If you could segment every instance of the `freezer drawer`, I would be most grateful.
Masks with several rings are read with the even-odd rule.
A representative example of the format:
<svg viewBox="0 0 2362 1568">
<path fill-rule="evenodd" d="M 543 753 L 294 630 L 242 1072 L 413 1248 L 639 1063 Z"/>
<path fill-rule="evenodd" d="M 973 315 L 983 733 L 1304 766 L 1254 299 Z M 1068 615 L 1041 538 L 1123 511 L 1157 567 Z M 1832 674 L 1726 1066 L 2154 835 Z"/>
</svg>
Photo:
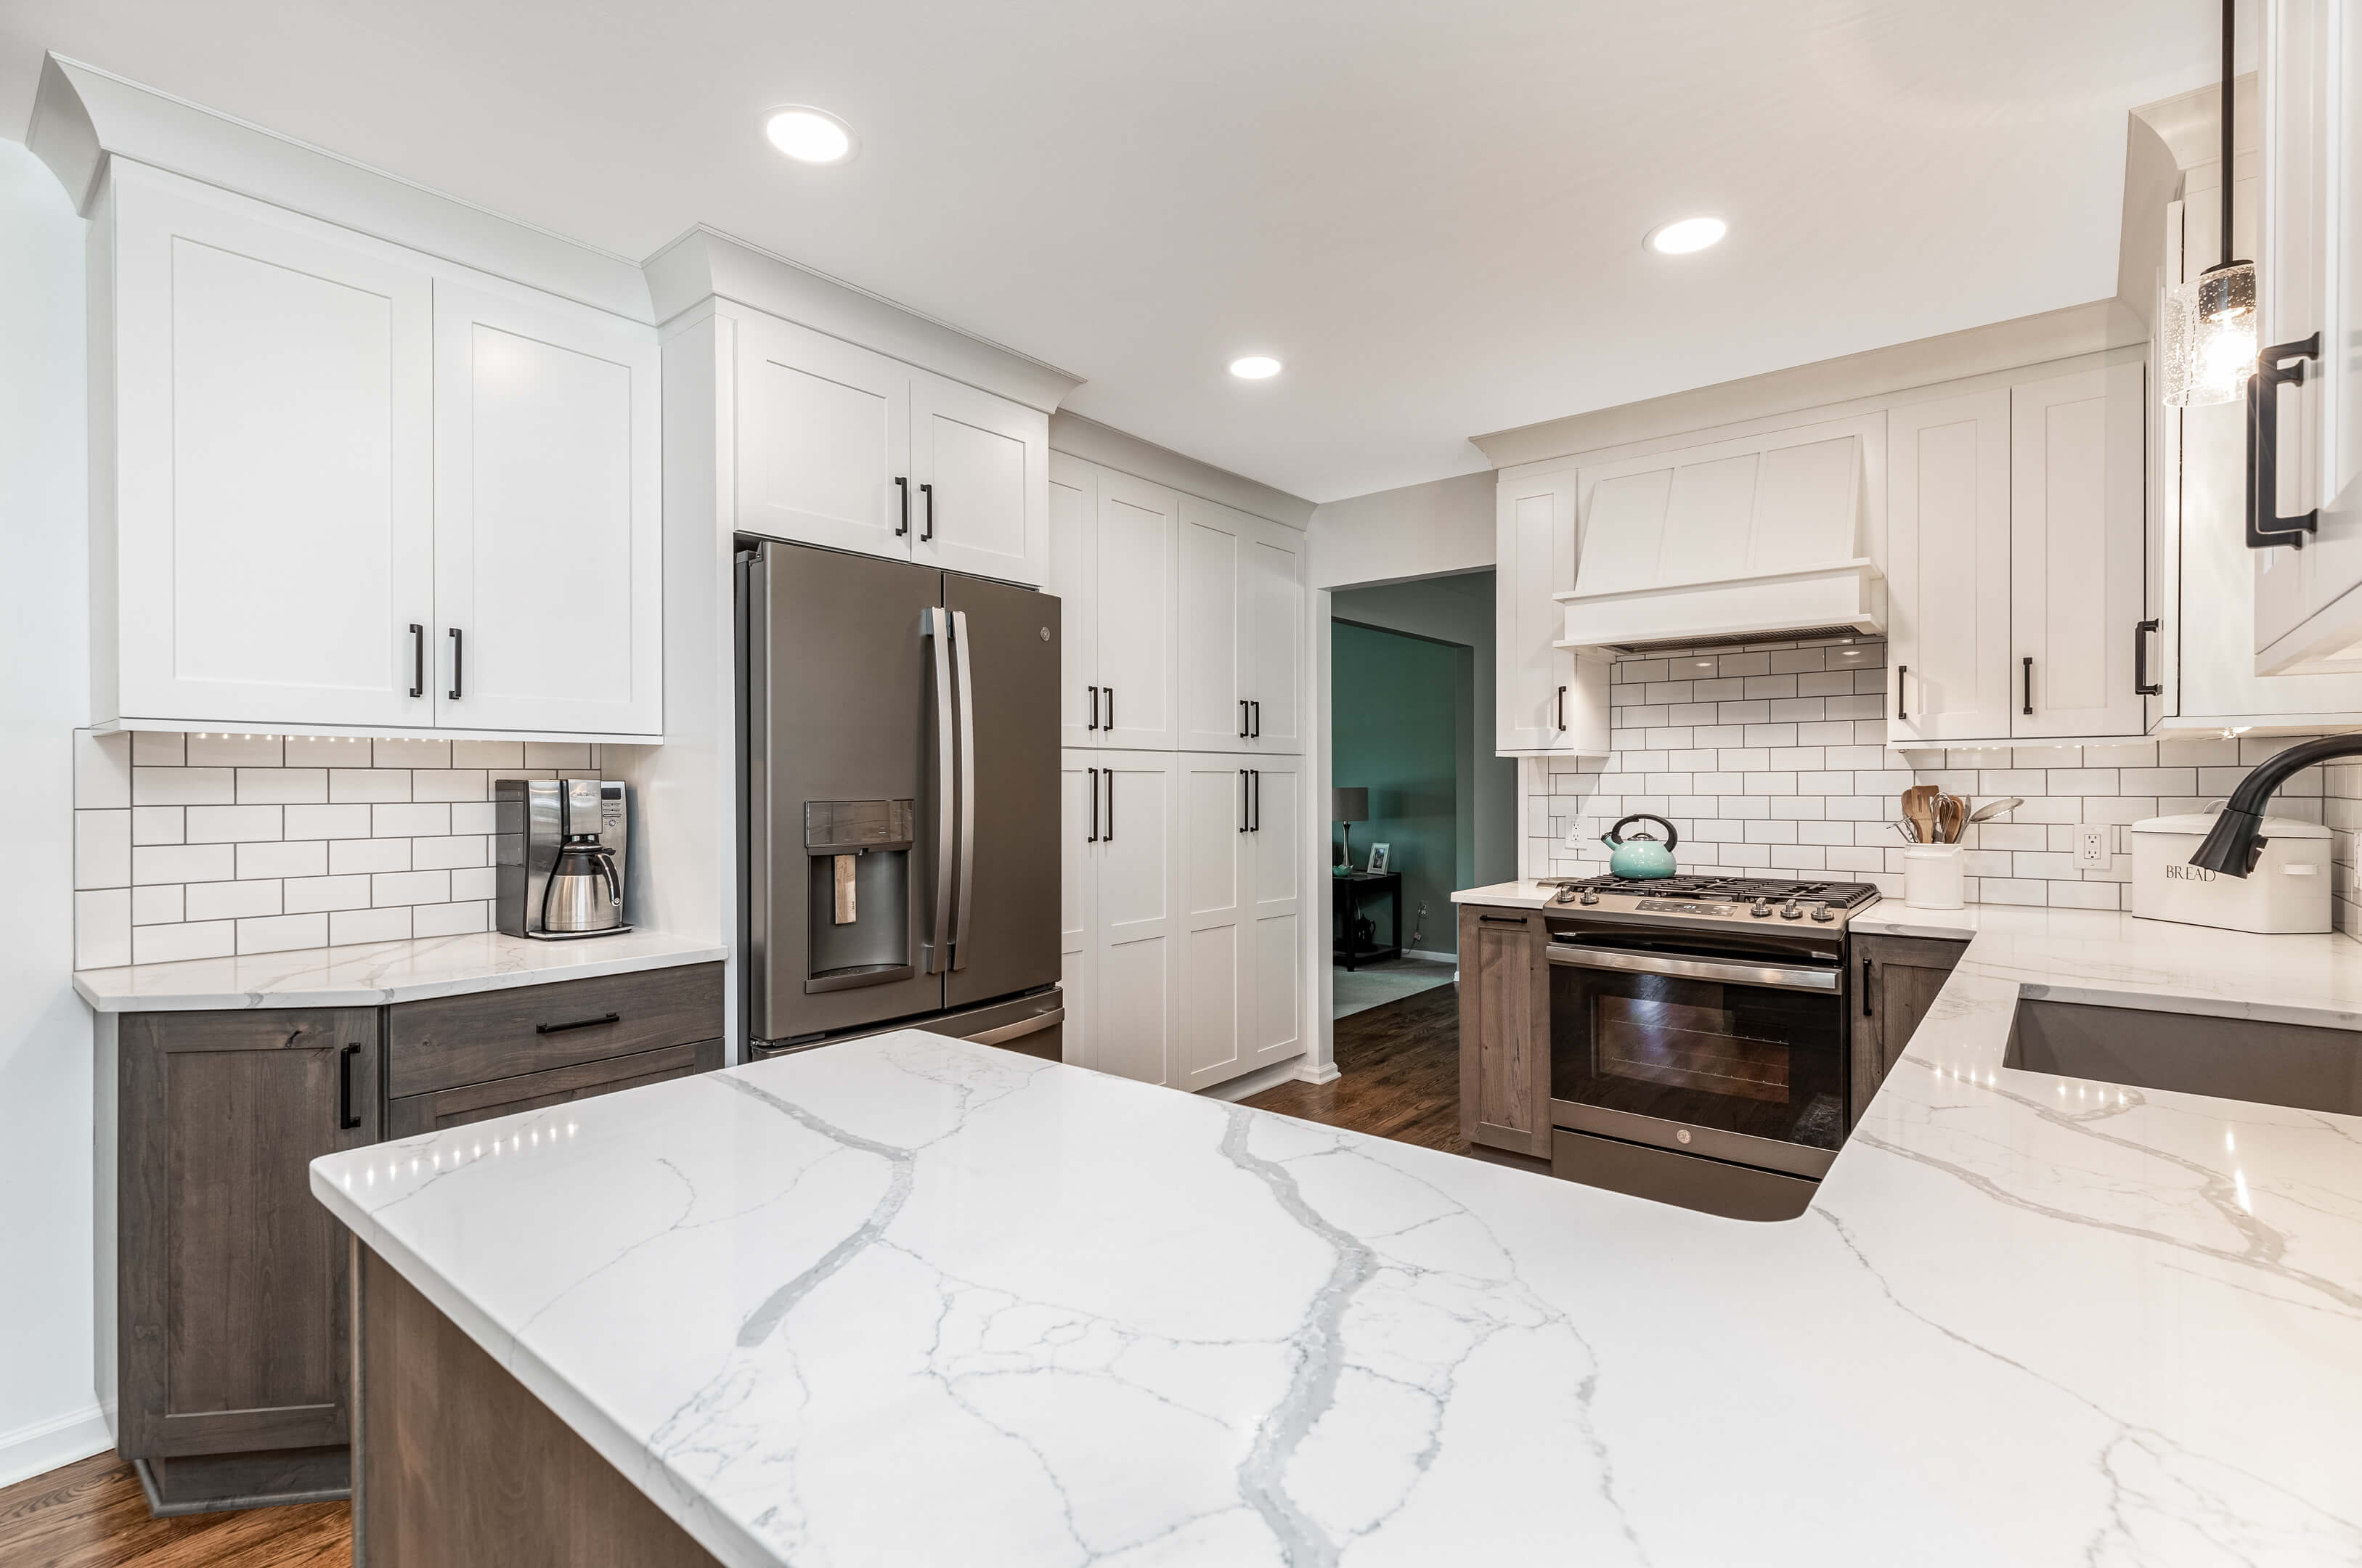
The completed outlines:
<svg viewBox="0 0 2362 1568">
<path fill-rule="evenodd" d="M 757 1047 L 755 1054 L 759 1060 L 906 1029 L 947 1035 L 1055 1062 L 1063 1060 L 1064 994 L 1054 987 L 1047 991 L 966 1010 L 845 1032 L 820 1040 L 782 1047 Z"/>
</svg>

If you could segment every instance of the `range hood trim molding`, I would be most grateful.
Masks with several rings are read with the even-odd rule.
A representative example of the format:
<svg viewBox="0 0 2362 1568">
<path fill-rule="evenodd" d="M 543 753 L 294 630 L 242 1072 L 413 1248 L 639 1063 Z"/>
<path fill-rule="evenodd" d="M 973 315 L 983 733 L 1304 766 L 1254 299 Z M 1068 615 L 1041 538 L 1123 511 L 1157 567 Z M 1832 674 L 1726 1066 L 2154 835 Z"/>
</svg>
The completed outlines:
<svg viewBox="0 0 2362 1568">
<path fill-rule="evenodd" d="M 1552 598 L 1568 605 L 1600 603 L 1665 598 L 1696 591 L 1742 585 L 1771 585 L 1794 581 L 1807 581 L 1843 576 L 1857 576 L 1865 583 L 1883 580 L 1882 573 L 1870 557 L 1855 557 L 1824 565 L 1767 573 L 1750 573 L 1728 577 L 1592 592 L 1566 591 L 1552 594 Z"/>
<path fill-rule="evenodd" d="M 1771 641 L 1796 629 L 1849 626 L 1867 635 L 1883 634 L 1883 576 L 1871 559 L 1860 557 L 1840 564 L 1790 572 L 1605 593 L 1554 595 L 1567 605 L 1564 638 L 1553 646 L 1576 650 L 1615 647 L 1624 644 L 1740 636 Z"/>
</svg>

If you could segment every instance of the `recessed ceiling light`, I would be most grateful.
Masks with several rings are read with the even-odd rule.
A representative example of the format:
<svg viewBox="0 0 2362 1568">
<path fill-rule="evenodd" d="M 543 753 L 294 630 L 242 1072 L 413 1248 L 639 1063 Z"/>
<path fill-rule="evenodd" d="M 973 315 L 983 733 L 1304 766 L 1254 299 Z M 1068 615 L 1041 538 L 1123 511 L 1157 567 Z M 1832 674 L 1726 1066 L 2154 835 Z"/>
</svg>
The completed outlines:
<svg viewBox="0 0 2362 1568">
<path fill-rule="evenodd" d="M 811 163 L 834 163 L 850 156 L 855 144 L 848 127 L 833 116 L 811 106 L 790 105 L 773 110 L 767 117 L 765 127 L 767 138 L 777 149 L 796 160 Z"/>
<path fill-rule="evenodd" d="M 1277 359 L 1264 356 L 1247 356 L 1233 360 L 1228 367 L 1230 373 L 1241 379 L 1256 380 L 1268 379 L 1279 373 L 1283 367 Z"/>
<path fill-rule="evenodd" d="M 1674 255 L 1686 254 L 1705 249 L 1719 242 L 1727 234 L 1727 225 L 1720 219 L 1709 216 L 1698 216 L 1669 223 L 1652 231 L 1647 237 L 1648 247 L 1662 254 Z"/>
</svg>

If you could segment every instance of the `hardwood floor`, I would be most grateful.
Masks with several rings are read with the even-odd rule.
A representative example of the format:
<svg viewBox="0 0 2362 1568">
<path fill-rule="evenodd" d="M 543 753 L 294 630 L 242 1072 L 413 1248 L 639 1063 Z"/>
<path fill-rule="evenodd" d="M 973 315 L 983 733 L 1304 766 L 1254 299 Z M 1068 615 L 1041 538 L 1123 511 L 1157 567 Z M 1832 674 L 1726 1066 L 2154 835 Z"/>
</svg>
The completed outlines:
<svg viewBox="0 0 2362 1568">
<path fill-rule="evenodd" d="M 1472 1153 L 1459 1132 L 1459 993 L 1457 985 L 1444 985 L 1335 1021 L 1333 1056 L 1341 1077 L 1328 1084 L 1285 1083 L 1245 1100 L 1245 1104 L 1321 1123 L 1453 1153 Z"/>
<path fill-rule="evenodd" d="M 350 1506 L 341 1502 L 157 1518 L 150 1516 L 138 1477 L 130 1465 L 110 1451 L 0 1490 L 0 1563 L 9 1568 L 350 1568 Z"/>
</svg>

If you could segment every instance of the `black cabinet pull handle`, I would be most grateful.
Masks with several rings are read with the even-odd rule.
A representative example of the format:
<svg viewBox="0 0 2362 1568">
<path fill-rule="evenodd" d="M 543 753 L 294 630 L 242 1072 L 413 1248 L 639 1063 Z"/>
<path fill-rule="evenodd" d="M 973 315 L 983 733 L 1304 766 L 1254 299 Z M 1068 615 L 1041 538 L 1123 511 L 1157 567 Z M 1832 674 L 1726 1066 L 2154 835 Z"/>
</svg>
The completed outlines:
<svg viewBox="0 0 2362 1568">
<path fill-rule="evenodd" d="M 1508 925 L 1524 926 L 1529 923 L 1525 917 L 1480 914 L 1478 918 L 1480 922 Z"/>
<path fill-rule="evenodd" d="M 447 630 L 451 645 L 452 667 L 452 683 L 448 690 L 448 698 L 455 701 L 461 699 L 463 683 L 462 677 L 463 638 L 460 628 L 454 627 Z"/>
<path fill-rule="evenodd" d="M 598 1017 L 552 1024 L 537 1024 L 535 1029 L 537 1034 L 548 1034 L 613 1023 L 621 1021 L 618 1012 L 611 1011 Z"/>
<path fill-rule="evenodd" d="M 1253 799 L 1253 827 L 1251 831 L 1260 833 L 1260 770 L 1251 770 Z"/>
<path fill-rule="evenodd" d="M 1239 832 L 1242 834 L 1249 832 L 1249 794 L 1248 769 L 1238 769 L 1241 790 L 1240 798 L 1241 811 Z"/>
<path fill-rule="evenodd" d="M 1566 730 L 1565 703 L 1568 688 L 1564 685 L 1559 685 L 1556 690 L 1555 709 L 1555 729 L 1562 733 Z"/>
<path fill-rule="evenodd" d="M 1096 767 L 1088 768 L 1089 829 L 1087 843 L 1099 843 L 1099 769 Z"/>
<path fill-rule="evenodd" d="M 2247 431 L 2246 503 L 2246 544 L 2251 550 L 2286 544 L 2301 549 L 2304 534 L 2318 532 L 2318 511 L 2282 517 L 2277 511 L 2277 451 L 2278 389 L 2282 385 L 2302 385 L 2306 378 L 2304 360 L 2319 357 L 2321 337 L 2317 331 L 2306 338 L 2264 348 L 2246 387 Z"/>
<path fill-rule="evenodd" d="M 409 631 L 414 640 L 414 677 L 409 694 L 413 699 L 423 697 L 425 690 L 425 664 L 424 628 L 422 624 L 409 624 Z"/>
<path fill-rule="evenodd" d="M 349 1043 L 343 1047 L 339 1055 L 339 1130 L 351 1130 L 359 1128 L 362 1119 L 354 1111 L 352 1069 L 363 1048 L 359 1043 Z"/>
<path fill-rule="evenodd" d="M 1089 695 L 1089 717 L 1087 728 L 1095 731 L 1100 727 L 1098 722 L 1098 699 L 1099 688 L 1094 684 L 1087 688 Z"/>
<path fill-rule="evenodd" d="M 1101 688 L 1105 694 L 1107 706 L 1107 716 L 1101 727 L 1105 730 L 1111 732 L 1114 727 L 1114 689 L 1110 686 Z"/>
<path fill-rule="evenodd" d="M 1112 842 L 1115 835 L 1113 829 L 1113 810 L 1115 768 L 1109 767 L 1103 771 L 1106 789 L 1106 804 L 1105 827 L 1102 836 L 1104 842 Z"/>
<path fill-rule="evenodd" d="M 2147 661 L 2148 635 L 2160 630 L 2160 621 L 2154 619 L 2136 622 L 2135 642 L 2135 693 L 2143 696 L 2162 695 L 2162 682 L 2152 682 Z"/>
<path fill-rule="evenodd" d="M 925 514 L 922 532 L 921 536 L 922 542 L 931 542 L 934 535 L 933 487 L 930 481 L 920 484 L 919 489 L 925 502 Z"/>
<path fill-rule="evenodd" d="M 1260 738 L 1260 701 L 1251 701 L 1249 705 L 1251 713 L 1250 738 Z"/>
<path fill-rule="evenodd" d="M 1249 735 L 1248 703 L 1246 700 L 1241 699 L 1238 702 L 1239 715 L 1238 738 L 1245 738 Z"/>
<path fill-rule="evenodd" d="M 900 491 L 900 523 L 894 532 L 897 537 L 905 536 L 910 533 L 911 513 L 911 499 L 908 477 L 897 475 L 892 480 Z"/>
<path fill-rule="evenodd" d="M 1872 1016 L 1872 960 L 1866 957 L 1861 960 L 1861 1015 L 1866 1018 Z"/>
<path fill-rule="evenodd" d="M 1896 682 L 1897 698 L 1895 718 L 1899 721 L 1907 721 L 1905 700 L 1908 668 L 1907 663 L 1897 667 Z"/>
<path fill-rule="evenodd" d="M 2031 716 L 2035 712 L 2032 701 L 2032 690 L 2034 662 L 2033 657 L 2028 656 L 2022 658 L 2023 675 L 2023 696 L 2022 712 L 2024 715 Z"/>
</svg>

